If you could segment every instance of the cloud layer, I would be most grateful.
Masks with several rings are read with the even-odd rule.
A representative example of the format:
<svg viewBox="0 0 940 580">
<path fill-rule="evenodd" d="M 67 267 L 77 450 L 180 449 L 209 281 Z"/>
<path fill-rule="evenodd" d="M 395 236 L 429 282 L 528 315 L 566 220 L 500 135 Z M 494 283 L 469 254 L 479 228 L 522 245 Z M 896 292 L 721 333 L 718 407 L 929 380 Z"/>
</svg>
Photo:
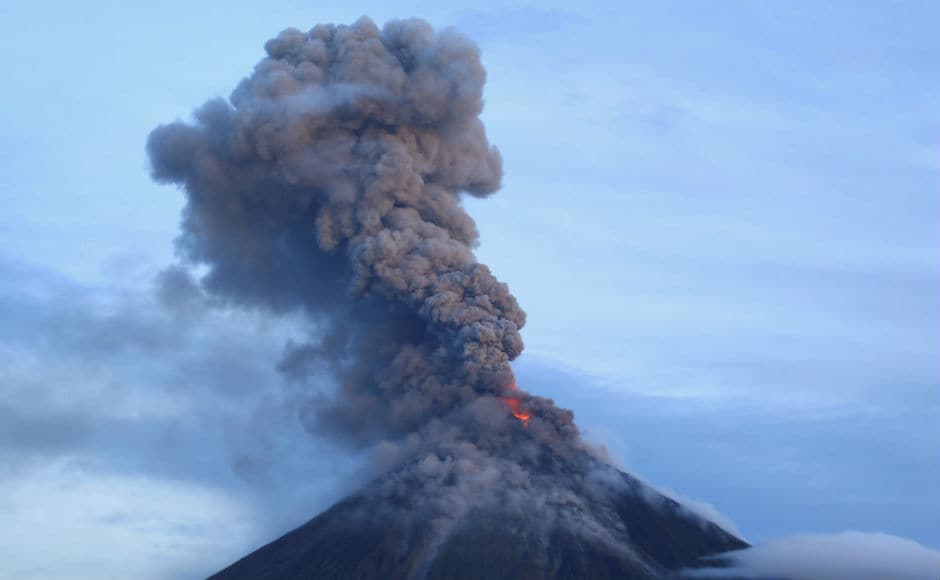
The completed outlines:
<svg viewBox="0 0 940 580">
<path fill-rule="evenodd" d="M 770 578 L 783 578 L 791 580 L 936 580 L 940 575 L 940 551 L 928 548 L 912 540 L 886 534 L 849 531 L 837 534 L 802 534 L 775 539 L 746 550 L 732 553 L 728 558 L 732 565 L 731 573 L 726 570 L 701 571 L 699 575 L 718 573 L 723 577 Z"/>
</svg>

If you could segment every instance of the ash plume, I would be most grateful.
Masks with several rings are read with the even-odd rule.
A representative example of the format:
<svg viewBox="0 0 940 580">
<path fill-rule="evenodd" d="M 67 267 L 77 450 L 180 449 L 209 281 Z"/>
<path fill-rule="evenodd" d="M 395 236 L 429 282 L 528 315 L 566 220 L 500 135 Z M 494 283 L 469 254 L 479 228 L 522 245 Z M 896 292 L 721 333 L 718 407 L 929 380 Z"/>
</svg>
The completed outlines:
<svg viewBox="0 0 940 580">
<path fill-rule="evenodd" d="M 461 207 L 460 194 L 487 196 L 501 185 L 501 157 L 488 142 L 480 116 L 485 75 L 476 46 L 454 31 L 434 32 L 428 24 L 415 20 L 390 22 L 381 30 L 365 17 L 351 26 L 319 25 L 307 33 L 289 28 L 265 44 L 266 56 L 226 100 L 215 98 L 196 110 L 194 124 L 178 122 L 154 129 L 147 144 L 155 179 L 182 185 L 188 197 L 178 247 L 187 260 L 209 266 L 202 285 L 212 294 L 232 304 L 281 311 L 302 309 L 312 322 L 310 343 L 291 346 L 280 365 L 286 376 L 299 381 L 314 371 L 331 373 L 337 382 L 336 396 L 318 407 L 312 427 L 362 443 L 416 431 L 428 422 L 484 394 L 502 393 L 512 382 L 509 364 L 524 348 L 519 333 L 526 317 L 509 291 L 472 253 L 478 237 L 474 222 Z"/>
<path fill-rule="evenodd" d="M 309 323 L 309 340 L 289 345 L 277 366 L 287 380 L 310 387 L 310 406 L 302 415 L 310 431 L 371 449 L 385 476 L 366 491 L 365 514 L 431 522 L 439 542 L 467 514 L 483 511 L 531 515 L 525 521 L 546 537 L 559 525 L 617 551 L 629 544 L 628 533 L 610 498 L 637 484 L 616 474 L 581 442 L 571 412 L 516 388 L 509 363 L 524 349 L 520 333 L 526 318 L 510 291 L 473 254 L 479 233 L 461 204 L 461 195 L 486 196 L 499 189 L 502 173 L 500 153 L 488 142 L 480 117 L 485 76 L 477 46 L 451 29 L 437 32 L 421 20 L 392 21 L 380 29 L 365 17 L 350 26 L 318 25 L 308 32 L 288 28 L 264 46 L 267 54 L 228 99 L 212 99 L 196 110 L 192 123 L 177 122 L 154 129 L 147 144 L 154 179 L 180 185 L 187 196 L 178 248 L 185 261 L 206 268 L 199 284 L 215 303 L 276 313 L 301 312 Z M 165 279 L 189 288 L 177 267 Z M 323 394 L 318 390 L 326 378 L 331 387 Z"/>
</svg>

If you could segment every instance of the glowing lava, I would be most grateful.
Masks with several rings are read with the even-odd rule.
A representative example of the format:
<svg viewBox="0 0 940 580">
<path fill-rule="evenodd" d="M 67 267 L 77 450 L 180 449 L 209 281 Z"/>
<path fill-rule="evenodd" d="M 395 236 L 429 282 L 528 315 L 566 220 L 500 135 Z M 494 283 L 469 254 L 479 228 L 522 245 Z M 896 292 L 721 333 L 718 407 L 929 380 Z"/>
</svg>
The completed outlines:
<svg viewBox="0 0 940 580">
<path fill-rule="evenodd" d="M 509 397 L 500 397 L 501 401 L 509 407 L 513 416 L 517 419 L 523 422 L 523 426 L 527 427 L 530 419 L 531 415 L 521 409 L 520 401 L 517 399 Z M 517 389 L 514 381 L 509 386 L 508 390 L 513 391 Z"/>
<path fill-rule="evenodd" d="M 505 397 L 500 398 L 510 409 L 514 417 L 522 422 L 527 427 L 531 415 L 523 411 L 520 406 L 520 402 L 516 399 Z"/>
</svg>

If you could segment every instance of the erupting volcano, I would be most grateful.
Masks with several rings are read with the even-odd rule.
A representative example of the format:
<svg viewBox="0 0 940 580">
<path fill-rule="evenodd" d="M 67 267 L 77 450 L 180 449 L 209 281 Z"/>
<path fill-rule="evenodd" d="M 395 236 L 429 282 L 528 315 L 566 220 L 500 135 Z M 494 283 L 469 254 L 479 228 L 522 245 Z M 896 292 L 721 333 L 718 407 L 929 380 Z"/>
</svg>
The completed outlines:
<svg viewBox="0 0 940 580">
<path fill-rule="evenodd" d="M 381 29 L 365 17 L 351 26 L 319 25 L 307 32 L 288 28 L 264 46 L 267 54 L 228 99 L 212 99 L 195 111 L 193 123 L 177 122 L 154 129 L 147 144 L 155 180 L 181 185 L 187 198 L 178 245 L 184 264 L 175 267 L 177 275 L 201 267 L 200 286 L 222 307 L 253 309 L 273 315 L 302 314 L 308 324 L 307 341 L 289 345 L 278 365 L 286 380 L 309 387 L 310 398 L 300 414 L 310 433 L 371 450 L 377 466 L 375 481 L 315 519 L 215 576 L 220 579 L 371 578 L 659 578 L 691 564 L 704 555 L 744 546 L 739 539 L 615 469 L 582 442 L 571 412 L 517 388 L 509 365 L 521 352 L 525 316 L 510 291 L 472 253 L 479 237 L 474 223 L 462 207 L 461 195 L 484 197 L 499 189 L 503 165 L 480 120 L 485 75 L 476 45 L 452 30 L 437 32 L 421 20 L 391 21 Z"/>
</svg>

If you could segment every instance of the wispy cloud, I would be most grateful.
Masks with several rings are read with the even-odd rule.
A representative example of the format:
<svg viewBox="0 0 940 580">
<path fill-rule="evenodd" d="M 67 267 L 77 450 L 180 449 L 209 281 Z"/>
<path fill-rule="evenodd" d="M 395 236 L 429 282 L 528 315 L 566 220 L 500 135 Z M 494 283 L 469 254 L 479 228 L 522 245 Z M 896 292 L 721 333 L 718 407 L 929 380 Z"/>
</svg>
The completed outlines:
<svg viewBox="0 0 940 580">
<path fill-rule="evenodd" d="M 162 579 L 204 575 L 310 517 L 359 481 L 342 477 L 357 467 L 354 459 L 309 436 L 297 412 L 305 399 L 280 379 L 274 367 L 291 329 L 290 320 L 260 322 L 248 314 L 200 308 L 198 303 L 179 299 L 161 303 L 149 286 L 133 291 L 79 284 L 53 271 L 0 260 L 0 314 L 7 323 L 0 331 L 0 507 L 5 523 L 0 539 L 4 579 L 132 577 Z"/>
</svg>

